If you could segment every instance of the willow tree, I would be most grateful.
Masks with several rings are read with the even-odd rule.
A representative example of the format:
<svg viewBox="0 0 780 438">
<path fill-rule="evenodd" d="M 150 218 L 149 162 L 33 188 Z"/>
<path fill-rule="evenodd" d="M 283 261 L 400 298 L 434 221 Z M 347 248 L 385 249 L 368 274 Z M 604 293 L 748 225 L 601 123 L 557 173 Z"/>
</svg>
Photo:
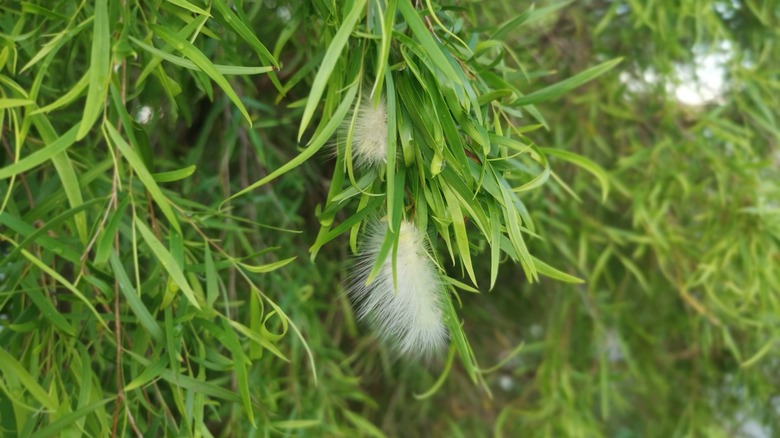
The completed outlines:
<svg viewBox="0 0 780 438">
<path fill-rule="evenodd" d="M 61 2 L 2 4 L 0 59 L 0 118 L 5 156 L 0 165 L 0 384 L 0 422 L 4 433 L 23 435 L 141 435 L 483 436 L 637 436 L 766 434 L 778 428 L 776 404 L 780 224 L 778 220 L 778 5 L 767 1 L 633 2 L 445 2 L 393 0 L 235 2 L 194 0 Z M 722 83 L 700 92 L 714 74 Z"/>
</svg>

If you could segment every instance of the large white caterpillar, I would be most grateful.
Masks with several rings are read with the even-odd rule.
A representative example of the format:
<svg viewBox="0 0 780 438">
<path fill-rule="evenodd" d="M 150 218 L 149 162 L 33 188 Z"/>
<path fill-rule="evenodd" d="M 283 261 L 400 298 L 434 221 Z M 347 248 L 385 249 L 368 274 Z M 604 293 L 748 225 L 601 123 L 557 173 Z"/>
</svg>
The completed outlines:
<svg viewBox="0 0 780 438">
<path fill-rule="evenodd" d="M 353 111 L 350 116 L 346 118 L 342 130 L 342 137 L 346 137 L 347 132 L 352 116 L 356 116 L 351 145 L 351 154 L 356 167 L 361 169 L 380 166 L 387 161 L 387 139 L 388 135 L 387 116 L 387 109 L 385 99 L 381 98 L 376 106 L 368 95 L 364 95 L 360 102 Z"/>
<path fill-rule="evenodd" d="M 400 224 L 396 261 L 397 283 L 393 282 L 392 252 L 388 256 L 375 279 L 366 285 L 371 270 L 376 261 L 387 231 L 387 223 L 381 222 L 369 227 L 347 291 L 355 306 L 358 318 L 368 320 L 377 332 L 378 337 L 387 341 L 401 354 L 422 357 L 434 356 L 447 346 L 448 333 L 444 320 L 445 289 L 435 265 L 429 257 L 425 239 L 412 222 L 404 221 Z"/>
</svg>

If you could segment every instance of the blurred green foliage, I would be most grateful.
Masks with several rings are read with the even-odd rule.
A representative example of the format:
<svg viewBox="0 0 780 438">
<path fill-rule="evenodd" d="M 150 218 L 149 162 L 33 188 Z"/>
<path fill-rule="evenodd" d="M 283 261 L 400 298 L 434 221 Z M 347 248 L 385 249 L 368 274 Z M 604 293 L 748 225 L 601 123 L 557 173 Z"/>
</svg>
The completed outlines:
<svg viewBox="0 0 780 438">
<path fill-rule="evenodd" d="M 64 0 L 0 3 L 0 197 L 0 436 L 274 436 L 773 436 L 780 428 L 779 359 L 780 271 L 780 101 L 780 4 L 771 0 L 638 1 L 584 0 L 570 2 L 357 0 L 267 1 L 183 0 L 82 2 Z M 385 213 L 392 231 L 405 215 L 427 230 L 450 285 L 452 349 L 447 359 L 423 365 L 395 357 L 355 320 L 342 285 L 365 220 Z M 343 149 L 330 160 L 323 151 L 349 131 L 349 112 L 366 95 L 387 97 L 390 126 L 388 166 L 365 173 L 355 169 Z M 722 76 L 723 87 L 696 92 L 695 86 Z"/>
</svg>

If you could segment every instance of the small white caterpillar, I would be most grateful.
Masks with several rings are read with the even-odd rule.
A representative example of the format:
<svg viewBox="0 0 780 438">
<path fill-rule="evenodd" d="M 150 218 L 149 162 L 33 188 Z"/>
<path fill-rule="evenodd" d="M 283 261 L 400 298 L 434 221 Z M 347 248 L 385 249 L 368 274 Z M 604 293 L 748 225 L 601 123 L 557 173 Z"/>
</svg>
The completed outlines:
<svg viewBox="0 0 780 438">
<path fill-rule="evenodd" d="M 386 101 L 382 97 L 376 107 L 371 98 L 365 95 L 355 109 L 357 113 L 352 139 L 351 154 L 356 167 L 361 168 L 375 167 L 386 163 L 387 155 L 387 138 L 388 134 Z M 345 122 L 348 124 L 342 130 L 346 130 L 353 117 L 347 117 Z M 346 133 L 341 137 L 346 138 Z"/>
<path fill-rule="evenodd" d="M 412 222 L 402 221 L 399 231 L 396 261 L 397 283 L 393 282 L 392 252 L 388 256 L 375 279 L 366 286 L 366 281 L 376 260 L 387 231 L 385 222 L 381 222 L 369 227 L 348 291 L 355 305 L 358 319 L 368 319 L 375 329 L 379 338 L 386 340 L 401 354 L 419 357 L 431 357 L 447 346 L 448 334 L 444 321 L 445 288 L 433 262 L 429 258 L 424 238 Z"/>
</svg>

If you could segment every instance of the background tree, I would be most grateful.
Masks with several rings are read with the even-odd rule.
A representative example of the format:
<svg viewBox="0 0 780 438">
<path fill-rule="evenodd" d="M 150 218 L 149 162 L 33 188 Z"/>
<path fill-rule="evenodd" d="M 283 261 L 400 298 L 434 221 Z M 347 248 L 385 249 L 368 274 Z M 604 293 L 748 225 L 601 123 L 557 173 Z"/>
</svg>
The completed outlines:
<svg viewBox="0 0 780 438">
<path fill-rule="evenodd" d="M 780 240 L 777 139 L 780 5 L 770 0 L 516 2 L 344 1 L 237 2 L 192 0 L 96 2 L 20 2 L 0 5 L 0 124 L 4 151 L 0 171 L 0 431 L 11 436 L 145 435 L 514 436 L 772 436 L 778 427 L 778 308 Z M 423 230 L 446 287 L 445 319 L 452 340 L 450 352 L 431 364 L 399 357 L 356 318 L 343 288 L 367 226 L 380 216 L 388 223 L 378 258 L 392 257 L 404 218 Z M 351 147 L 361 111 L 385 100 L 387 115 L 386 164 L 361 166 Z"/>
</svg>

